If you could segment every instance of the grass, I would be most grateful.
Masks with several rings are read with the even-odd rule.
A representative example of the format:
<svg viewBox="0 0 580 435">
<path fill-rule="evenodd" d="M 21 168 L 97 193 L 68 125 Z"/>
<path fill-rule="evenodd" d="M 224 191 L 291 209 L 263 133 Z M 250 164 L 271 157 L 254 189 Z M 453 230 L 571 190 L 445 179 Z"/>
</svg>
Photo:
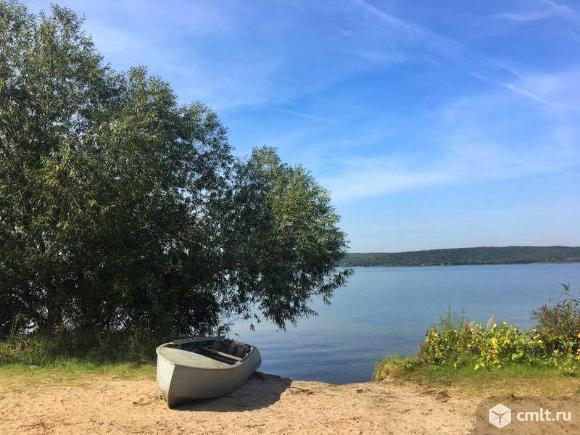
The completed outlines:
<svg viewBox="0 0 580 435">
<path fill-rule="evenodd" d="M 0 397 L 7 393 L 24 392 L 29 393 L 47 388 L 58 388 L 75 386 L 80 387 L 91 384 L 95 379 L 142 380 L 155 380 L 155 366 L 151 364 L 117 363 L 96 363 L 64 358 L 54 361 L 50 364 L 41 366 L 30 366 L 19 363 L 6 364 L 0 365 Z"/>
<path fill-rule="evenodd" d="M 29 366 L 17 363 L 0 365 L 0 377 L 4 378 L 11 377 L 50 377 L 56 379 L 61 379 L 64 381 L 87 376 L 106 376 L 123 379 L 154 379 L 155 375 L 155 366 L 151 364 L 119 363 L 106 363 L 102 364 L 71 359 L 61 359 L 48 365 L 40 366 Z"/>
<path fill-rule="evenodd" d="M 154 345 L 145 340 L 128 342 L 123 336 L 82 348 L 79 344 L 82 340 L 73 340 L 69 337 L 47 337 L 39 335 L 10 337 L 0 342 L 0 377 L 4 383 L 9 383 L 16 388 L 31 387 L 36 384 L 43 385 L 77 384 L 87 379 L 95 377 L 121 379 L 155 379 L 155 358 Z"/>
<path fill-rule="evenodd" d="M 442 387 L 451 388 L 465 396 L 511 394 L 519 396 L 564 396 L 580 393 L 580 379 L 560 374 L 557 369 L 550 367 L 541 367 L 518 364 L 509 365 L 493 370 L 473 370 L 473 365 L 468 364 L 464 367 L 456 368 L 450 365 L 430 365 L 418 366 L 412 363 L 415 358 L 395 356 L 390 356 L 377 363 L 374 376 L 375 380 L 380 381 L 387 379 L 395 381 L 406 381 L 429 387 Z"/>
<path fill-rule="evenodd" d="M 65 386 L 82 386 L 96 379 L 143 380 L 155 380 L 155 366 L 148 364 L 119 363 L 101 364 L 90 363 L 71 359 L 63 359 L 47 366 L 29 366 L 21 364 L 10 364 L 0 365 L 0 378 L 2 382 L 0 389 L 0 395 L 8 391 L 16 392 L 47 388 L 57 388 Z"/>
<path fill-rule="evenodd" d="M 71 364 L 75 365 L 79 364 L 92 367 L 133 363 L 137 365 L 155 363 L 155 349 L 158 344 L 163 341 L 152 335 L 138 332 L 113 334 L 103 336 L 88 334 L 73 334 L 66 331 L 52 335 L 38 333 L 28 334 L 12 335 L 0 341 L 0 366 L 10 364 L 47 367 Z"/>
</svg>

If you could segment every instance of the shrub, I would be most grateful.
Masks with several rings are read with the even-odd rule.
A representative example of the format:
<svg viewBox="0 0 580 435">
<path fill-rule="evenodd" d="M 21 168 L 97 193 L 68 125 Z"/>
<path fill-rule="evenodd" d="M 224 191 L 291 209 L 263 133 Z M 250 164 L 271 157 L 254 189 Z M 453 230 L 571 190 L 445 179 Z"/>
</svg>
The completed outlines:
<svg viewBox="0 0 580 435">
<path fill-rule="evenodd" d="M 426 333 L 418 354 L 413 360 L 416 365 L 448 365 L 459 368 L 472 363 L 474 370 L 499 368 L 509 364 L 523 364 L 556 368 L 561 374 L 576 375 L 580 364 L 580 305 L 578 299 L 572 297 L 569 286 L 564 286 L 563 296 L 559 302 L 552 306 L 544 305 L 532 315 L 538 322 L 537 327 L 523 330 L 506 322 L 496 323 L 492 317 L 485 327 L 481 323 L 467 322 L 463 315 L 458 316 L 450 310 L 438 324 L 432 326 Z"/>
<path fill-rule="evenodd" d="M 119 331 L 106 335 L 102 334 L 98 335 L 91 331 L 81 334 L 76 331 L 72 333 L 66 329 L 62 329 L 52 335 L 39 332 L 28 334 L 13 334 L 0 342 L 0 365 L 9 364 L 17 364 L 47 366 L 54 364 L 61 360 L 73 360 L 99 364 L 125 362 L 140 364 L 155 362 L 155 349 L 158 344 L 164 341 L 169 341 L 169 337 L 160 337 L 152 334 L 148 329 L 135 328 L 130 331 Z"/>
<path fill-rule="evenodd" d="M 563 284 L 563 291 L 559 302 L 553 305 L 544 305 L 532 313 L 532 318 L 538 322 L 538 328 L 551 336 L 561 336 L 573 340 L 580 330 L 580 299 L 573 297 L 569 284 Z"/>
</svg>

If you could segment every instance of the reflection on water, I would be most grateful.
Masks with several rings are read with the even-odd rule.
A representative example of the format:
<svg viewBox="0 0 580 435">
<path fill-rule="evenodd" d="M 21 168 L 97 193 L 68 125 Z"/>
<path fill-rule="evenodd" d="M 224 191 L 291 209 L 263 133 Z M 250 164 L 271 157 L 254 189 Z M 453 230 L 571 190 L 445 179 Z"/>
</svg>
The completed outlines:
<svg viewBox="0 0 580 435">
<path fill-rule="evenodd" d="M 414 353 L 426 329 L 451 307 L 456 311 L 462 311 L 472 320 L 486 322 L 493 314 L 499 322 L 504 320 L 526 327 L 531 325 L 530 314 L 535 308 L 559 296 L 562 283 L 570 283 L 575 290 L 580 286 L 580 264 L 533 264 L 529 265 L 508 265 L 392 268 L 356 268 L 346 287 L 337 290 L 330 306 L 317 301 L 313 304 L 320 316 L 301 320 L 296 328 L 291 326 L 284 332 L 267 323 L 258 324 L 255 331 L 250 331 L 247 323 L 236 324 L 232 332 L 238 334 L 239 339 L 259 347 L 263 360 L 261 371 L 296 379 L 319 380 L 336 383 L 363 381 L 371 378 L 375 362 L 385 355 L 394 353 L 403 355 Z"/>
</svg>

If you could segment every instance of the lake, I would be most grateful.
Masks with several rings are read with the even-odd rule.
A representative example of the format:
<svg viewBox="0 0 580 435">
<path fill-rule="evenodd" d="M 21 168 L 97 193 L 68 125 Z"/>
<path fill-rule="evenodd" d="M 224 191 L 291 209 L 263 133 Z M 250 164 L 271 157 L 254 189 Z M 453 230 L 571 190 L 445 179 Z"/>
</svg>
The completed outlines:
<svg viewBox="0 0 580 435">
<path fill-rule="evenodd" d="M 425 331 L 450 308 L 458 312 L 462 310 L 469 319 L 485 323 L 492 315 L 499 321 L 507 321 L 523 327 L 531 326 L 530 313 L 543 304 L 560 297 L 562 283 L 569 283 L 576 292 L 580 284 L 580 264 L 531 264 L 526 265 L 507 265 L 355 268 L 346 287 L 337 289 L 330 306 L 316 300 L 313 305 L 319 316 L 300 320 L 296 327 L 289 326 L 285 332 L 268 323 L 257 324 L 255 331 L 250 331 L 247 323 L 236 324 L 232 330 L 240 340 L 258 346 L 263 358 L 261 371 L 302 380 L 319 380 L 334 383 L 345 383 L 371 380 L 375 362 L 389 354 L 409 355 L 415 353 Z"/>
</svg>

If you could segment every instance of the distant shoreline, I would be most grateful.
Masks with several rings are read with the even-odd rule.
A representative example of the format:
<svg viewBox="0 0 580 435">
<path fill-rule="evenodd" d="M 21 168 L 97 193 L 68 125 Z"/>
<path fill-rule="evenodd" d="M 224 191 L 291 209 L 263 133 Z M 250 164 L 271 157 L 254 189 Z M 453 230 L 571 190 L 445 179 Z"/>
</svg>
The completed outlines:
<svg viewBox="0 0 580 435">
<path fill-rule="evenodd" d="M 580 259 L 575 261 L 544 262 L 522 262 L 500 263 L 468 263 L 446 264 L 435 264 L 391 265 L 354 265 L 356 266 L 349 265 L 345 266 L 341 265 L 341 267 L 373 268 L 377 268 L 381 267 L 390 268 L 406 267 L 410 268 L 415 267 L 442 267 L 465 266 L 477 266 L 512 265 L 529 265 L 542 264 L 546 265 L 551 264 L 580 264 Z"/>
<path fill-rule="evenodd" d="M 513 246 L 509 247 L 485 247 L 441 249 L 392 253 L 350 253 L 341 261 L 340 266 L 345 267 L 416 267 L 439 266 L 488 265 L 534 264 L 557 264 L 580 263 L 580 247 L 551 246 L 547 247 L 521 246 Z"/>
</svg>

